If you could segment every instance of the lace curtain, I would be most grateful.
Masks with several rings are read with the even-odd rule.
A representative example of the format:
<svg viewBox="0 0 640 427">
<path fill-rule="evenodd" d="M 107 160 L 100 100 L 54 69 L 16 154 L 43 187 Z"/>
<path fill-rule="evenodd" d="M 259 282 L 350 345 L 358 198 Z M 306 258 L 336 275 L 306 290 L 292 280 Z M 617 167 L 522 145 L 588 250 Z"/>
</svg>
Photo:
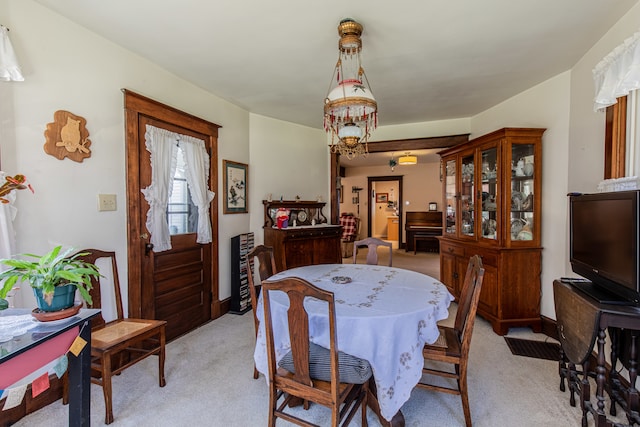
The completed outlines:
<svg viewBox="0 0 640 427">
<path fill-rule="evenodd" d="M 0 25 L 0 80 L 7 81 L 23 81 L 24 79 L 19 66 L 16 56 L 9 38 L 9 29 Z"/>
<path fill-rule="evenodd" d="M 595 86 L 594 110 L 598 111 L 616 103 L 616 98 L 627 95 L 632 91 L 640 88 L 640 32 L 636 32 L 634 35 L 624 41 L 621 45 L 617 47 L 597 64 L 593 71 Z"/>
<path fill-rule="evenodd" d="M 178 147 L 183 151 L 186 167 L 186 178 L 193 202 L 198 208 L 197 242 L 203 244 L 212 242 L 212 233 L 209 215 L 209 205 L 216 194 L 208 189 L 210 160 L 205 148 L 203 140 L 191 136 L 178 134 L 167 130 L 147 125 L 145 136 L 146 149 L 151 153 L 152 182 L 150 186 L 141 190 L 150 207 L 147 216 L 146 226 L 150 233 L 154 252 L 159 252 L 171 249 L 170 233 L 166 216 L 166 212 L 172 189 L 172 182 L 176 169 Z"/>
<path fill-rule="evenodd" d="M 215 195 L 215 193 L 209 190 L 208 185 L 209 179 L 210 161 L 204 145 L 204 141 L 200 139 L 186 135 L 179 135 L 179 140 L 178 145 L 183 151 L 186 168 L 186 178 L 193 203 L 197 206 L 198 210 L 197 239 L 197 243 L 205 244 L 211 242 L 212 238 L 212 233 L 209 212 L 209 206 Z"/>
</svg>

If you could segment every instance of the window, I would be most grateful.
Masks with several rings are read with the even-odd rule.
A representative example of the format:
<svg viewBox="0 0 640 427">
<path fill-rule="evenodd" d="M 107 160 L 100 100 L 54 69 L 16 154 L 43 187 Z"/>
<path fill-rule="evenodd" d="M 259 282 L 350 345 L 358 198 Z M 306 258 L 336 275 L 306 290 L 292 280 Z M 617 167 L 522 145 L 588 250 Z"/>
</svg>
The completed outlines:
<svg viewBox="0 0 640 427">
<path fill-rule="evenodd" d="M 167 208 L 167 221 L 171 235 L 191 233 L 197 232 L 197 226 L 198 212 L 197 208 L 192 201 L 185 174 L 186 166 L 184 160 L 182 149 L 178 149 L 176 170 L 172 184 L 172 190 Z"/>
<path fill-rule="evenodd" d="M 618 102 L 606 108 L 605 153 L 605 179 L 618 178 L 629 176 L 640 176 L 640 97 L 638 90 L 630 91 L 628 96 L 617 98 Z"/>
</svg>

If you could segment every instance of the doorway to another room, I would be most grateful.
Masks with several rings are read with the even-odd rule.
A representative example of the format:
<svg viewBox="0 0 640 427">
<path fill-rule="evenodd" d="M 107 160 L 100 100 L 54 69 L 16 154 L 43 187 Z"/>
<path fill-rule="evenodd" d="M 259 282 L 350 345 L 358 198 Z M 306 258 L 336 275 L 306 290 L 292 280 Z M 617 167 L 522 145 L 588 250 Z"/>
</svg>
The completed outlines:
<svg viewBox="0 0 640 427">
<path fill-rule="evenodd" d="M 403 176 L 381 176 L 379 177 L 368 177 L 368 191 L 369 199 L 367 215 L 368 217 L 367 235 L 391 242 L 394 249 L 402 247 L 403 235 L 402 219 L 403 199 Z"/>
</svg>

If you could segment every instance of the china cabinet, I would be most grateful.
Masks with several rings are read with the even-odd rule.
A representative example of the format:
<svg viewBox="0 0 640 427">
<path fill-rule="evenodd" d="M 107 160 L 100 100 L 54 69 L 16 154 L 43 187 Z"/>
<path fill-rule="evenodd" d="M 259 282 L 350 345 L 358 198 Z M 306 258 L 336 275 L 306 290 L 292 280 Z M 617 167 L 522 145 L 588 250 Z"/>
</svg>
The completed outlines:
<svg viewBox="0 0 640 427">
<path fill-rule="evenodd" d="M 441 280 L 455 296 L 459 296 L 469 258 L 476 254 L 481 255 L 485 272 L 478 313 L 492 323 L 495 332 L 501 335 L 507 334 L 509 327 L 530 326 L 536 331 L 540 330 L 541 219 L 542 137 L 545 129 L 529 128 L 504 128 L 440 152 L 443 178 L 443 200 L 446 211 L 443 223 L 443 235 L 440 239 L 440 252 Z"/>
</svg>

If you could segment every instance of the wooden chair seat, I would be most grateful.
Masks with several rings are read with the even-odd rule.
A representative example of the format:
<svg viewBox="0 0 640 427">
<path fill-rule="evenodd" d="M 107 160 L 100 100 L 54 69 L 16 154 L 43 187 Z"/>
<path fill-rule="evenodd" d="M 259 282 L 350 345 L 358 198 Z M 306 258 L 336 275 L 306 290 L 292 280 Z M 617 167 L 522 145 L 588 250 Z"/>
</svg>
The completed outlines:
<svg viewBox="0 0 640 427">
<path fill-rule="evenodd" d="M 303 279 L 294 277 L 277 280 L 266 280 L 262 284 L 265 330 L 269 378 L 269 415 L 268 426 L 274 427 L 277 418 L 303 426 L 314 425 L 290 412 L 287 407 L 303 402 L 306 410 L 310 401 L 331 408 L 331 423 L 333 427 L 348 425 L 360 407 L 363 427 L 367 426 L 366 412 L 368 388 L 368 380 L 361 384 L 340 383 L 339 378 L 339 353 L 337 347 L 335 305 L 333 293 L 320 289 Z M 330 381 L 319 380 L 311 377 L 309 319 L 303 304 L 306 298 L 312 298 L 322 301 L 326 301 L 329 326 L 329 351 Z M 293 372 L 278 366 L 276 360 L 270 295 L 271 291 L 280 291 L 285 293 L 289 299 L 288 320 Z"/>
<path fill-rule="evenodd" d="M 163 320 L 124 318 L 115 253 L 93 249 L 85 249 L 78 253 L 84 254 L 77 258 L 96 264 L 97 259 L 106 258 L 110 260 L 112 269 L 113 285 L 117 318 L 109 322 L 105 322 L 101 313 L 92 325 L 91 360 L 92 383 L 99 385 L 103 388 L 103 393 L 105 401 L 105 424 L 110 424 L 114 420 L 112 404 L 112 376 L 119 374 L 128 367 L 152 355 L 157 355 L 159 363 L 159 386 L 163 388 L 166 384 L 164 373 L 166 336 L 165 331 L 167 322 Z M 103 297 L 100 291 L 100 279 L 91 278 L 93 287 L 90 291 L 93 301 L 89 308 L 101 308 Z M 67 402 L 67 390 L 65 386 L 64 401 Z"/>
<path fill-rule="evenodd" d="M 259 295 L 260 295 L 261 285 L 256 282 L 253 275 L 254 259 L 257 258 L 259 263 L 258 270 L 258 274 L 261 282 L 278 272 L 276 267 L 273 247 L 262 245 L 258 245 L 247 253 L 247 276 L 249 288 L 253 319 L 254 319 L 254 330 L 257 337 L 259 322 L 256 313 Z M 259 377 L 259 373 L 254 364 L 253 378 L 256 379 Z"/>
<path fill-rule="evenodd" d="M 430 362 L 438 362 L 453 365 L 453 370 L 431 368 L 425 365 L 422 378 L 417 386 L 423 388 L 461 396 L 464 417 L 466 426 L 471 427 L 472 423 L 468 397 L 467 376 L 469 349 L 483 279 L 484 271 L 480 257 L 476 255 L 470 258 L 458 304 L 458 309 L 453 327 L 439 326 L 440 335 L 436 343 L 424 345 L 423 356 L 426 364 Z M 437 385 L 426 381 L 424 375 L 442 377 L 456 380 L 457 386 L 452 388 L 445 385 Z"/>
</svg>

